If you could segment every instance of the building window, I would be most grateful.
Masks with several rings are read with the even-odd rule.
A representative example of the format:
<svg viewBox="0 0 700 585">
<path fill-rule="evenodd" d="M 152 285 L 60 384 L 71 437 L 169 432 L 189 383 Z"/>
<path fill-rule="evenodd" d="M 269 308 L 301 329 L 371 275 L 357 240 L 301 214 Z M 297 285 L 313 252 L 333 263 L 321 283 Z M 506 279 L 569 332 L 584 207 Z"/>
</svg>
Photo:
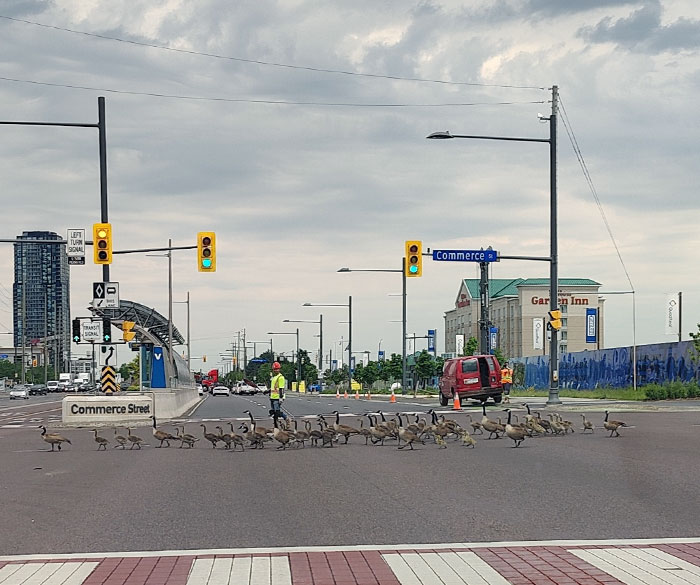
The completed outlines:
<svg viewBox="0 0 700 585">
<path fill-rule="evenodd" d="M 567 327 L 568 318 L 563 318 L 561 319 L 562 323 L 562 327 Z"/>
<path fill-rule="evenodd" d="M 568 313 L 568 305 L 566 304 L 562 304 L 560 307 L 561 312 L 565 314 Z"/>
<path fill-rule="evenodd" d="M 561 341 L 566 341 L 568 337 L 568 335 L 567 331 L 561 331 L 560 333 L 560 337 Z"/>
</svg>

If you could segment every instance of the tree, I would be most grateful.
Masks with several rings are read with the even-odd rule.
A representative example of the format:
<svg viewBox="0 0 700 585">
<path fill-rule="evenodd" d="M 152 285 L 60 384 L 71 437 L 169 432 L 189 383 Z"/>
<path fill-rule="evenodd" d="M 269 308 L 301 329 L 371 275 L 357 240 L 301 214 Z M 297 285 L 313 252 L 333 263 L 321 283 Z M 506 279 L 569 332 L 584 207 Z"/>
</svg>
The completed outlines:
<svg viewBox="0 0 700 585">
<path fill-rule="evenodd" d="M 387 371 L 389 378 L 395 380 L 402 380 L 402 356 L 398 354 L 392 353 L 389 360 L 384 362 L 383 368 Z"/>
<path fill-rule="evenodd" d="M 135 359 L 121 365 L 118 371 L 124 381 L 128 381 L 130 385 L 139 384 L 140 368 L 140 356 L 136 355 Z"/>
<path fill-rule="evenodd" d="M 0 378 L 5 378 L 14 379 L 16 373 L 18 375 L 21 369 L 21 364 L 15 364 L 7 360 L 0 360 Z"/>
<path fill-rule="evenodd" d="M 474 337 L 470 337 L 466 344 L 464 348 L 464 353 L 461 355 L 468 356 L 474 355 L 477 353 L 479 345 L 478 339 Z"/>
<path fill-rule="evenodd" d="M 418 356 L 415 362 L 414 370 L 415 374 L 414 379 L 414 396 L 419 380 L 425 387 L 427 379 L 433 376 L 435 369 L 435 363 L 432 355 L 425 350 L 423 350 Z"/>
</svg>

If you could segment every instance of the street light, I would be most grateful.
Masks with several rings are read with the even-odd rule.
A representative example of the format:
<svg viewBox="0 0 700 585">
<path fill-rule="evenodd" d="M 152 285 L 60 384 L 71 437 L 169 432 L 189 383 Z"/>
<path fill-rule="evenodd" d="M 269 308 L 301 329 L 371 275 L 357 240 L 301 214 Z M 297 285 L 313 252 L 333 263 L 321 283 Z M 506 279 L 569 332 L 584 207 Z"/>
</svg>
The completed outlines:
<svg viewBox="0 0 700 585">
<path fill-rule="evenodd" d="M 456 138 L 523 142 L 548 143 L 550 155 L 550 254 L 549 258 L 550 266 L 550 311 L 558 310 L 558 281 L 557 218 L 557 186 L 556 163 L 558 95 L 558 86 L 552 85 L 552 111 L 549 117 L 539 116 L 541 121 L 549 121 L 550 138 L 530 138 L 476 135 L 458 135 L 447 132 L 435 132 L 425 138 L 432 139 L 449 139 Z M 547 405 L 561 404 L 559 397 L 558 352 L 558 334 L 556 330 L 552 330 L 550 344 L 550 385 Z"/>
<path fill-rule="evenodd" d="M 300 389 L 301 377 L 301 363 L 299 355 L 299 330 L 297 327 L 296 331 L 288 332 L 267 332 L 268 335 L 296 335 L 296 345 L 297 367 L 297 391 L 301 390 Z"/>
<path fill-rule="evenodd" d="M 407 375 L 406 358 L 406 317 L 407 313 L 406 306 L 406 281 L 405 264 L 406 260 L 403 256 L 401 269 L 352 269 L 345 267 L 339 269 L 338 272 L 389 272 L 393 273 L 400 272 L 402 275 L 402 393 L 406 392 Z"/>
<path fill-rule="evenodd" d="M 190 294 L 188 290 L 187 297 L 185 301 L 171 301 L 175 304 L 187 304 L 187 342 L 186 340 L 187 348 L 187 359 L 188 373 L 191 372 L 191 367 L 190 334 Z"/>
<path fill-rule="evenodd" d="M 307 302 L 301 306 L 309 307 L 313 306 L 318 307 L 318 306 L 335 307 L 348 307 L 348 329 L 349 333 L 348 348 L 348 391 L 352 394 L 352 315 L 352 298 L 351 294 L 348 298 L 348 303 L 346 304 L 313 303 Z"/>
<path fill-rule="evenodd" d="M 318 321 L 312 320 L 296 320 L 284 319 L 283 322 L 286 323 L 316 323 L 320 325 L 319 342 L 319 375 L 321 375 L 323 370 L 323 317 L 320 313 Z"/>
</svg>

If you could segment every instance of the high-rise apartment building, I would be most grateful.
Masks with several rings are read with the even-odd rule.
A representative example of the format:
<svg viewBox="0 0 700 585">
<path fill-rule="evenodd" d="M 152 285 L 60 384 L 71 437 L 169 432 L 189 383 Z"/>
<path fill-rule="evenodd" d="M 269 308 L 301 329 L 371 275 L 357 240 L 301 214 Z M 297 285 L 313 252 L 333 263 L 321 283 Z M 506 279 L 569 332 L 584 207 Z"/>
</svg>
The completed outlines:
<svg viewBox="0 0 700 585">
<path fill-rule="evenodd" d="M 71 338 L 70 323 L 70 297 L 69 268 L 65 244 L 41 243 L 47 240 L 63 240 L 57 233 L 45 231 L 25 231 L 14 245 L 14 274 L 13 299 L 14 344 L 16 348 L 39 346 L 46 348 L 45 355 L 57 372 L 68 371 Z"/>
</svg>

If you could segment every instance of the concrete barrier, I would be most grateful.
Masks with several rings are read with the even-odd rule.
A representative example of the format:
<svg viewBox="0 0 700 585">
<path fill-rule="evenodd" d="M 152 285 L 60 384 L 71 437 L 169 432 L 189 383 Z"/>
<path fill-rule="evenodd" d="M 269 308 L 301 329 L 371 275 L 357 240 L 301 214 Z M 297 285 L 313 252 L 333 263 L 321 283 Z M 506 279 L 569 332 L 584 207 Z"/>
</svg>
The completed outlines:
<svg viewBox="0 0 700 585">
<path fill-rule="evenodd" d="M 67 425 L 84 426 L 109 424 L 122 426 L 126 424 L 150 422 L 149 418 L 154 415 L 159 419 L 164 420 L 180 416 L 196 405 L 200 398 L 196 388 L 180 388 L 174 389 L 166 388 L 164 389 L 153 389 L 147 392 L 129 392 L 111 396 L 75 395 L 66 396 L 62 402 L 62 422 Z"/>
</svg>

